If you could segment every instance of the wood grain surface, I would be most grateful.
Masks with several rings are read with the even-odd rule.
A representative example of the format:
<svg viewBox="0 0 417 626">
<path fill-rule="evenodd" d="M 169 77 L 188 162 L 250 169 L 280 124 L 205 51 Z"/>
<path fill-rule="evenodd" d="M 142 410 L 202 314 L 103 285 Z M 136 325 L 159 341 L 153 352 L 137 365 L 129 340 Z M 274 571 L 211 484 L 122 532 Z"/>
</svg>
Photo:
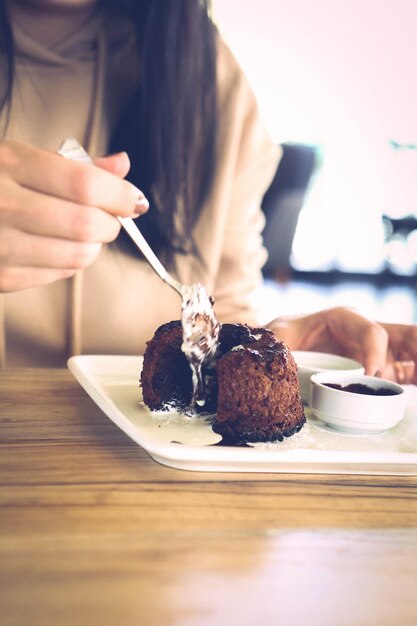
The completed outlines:
<svg viewBox="0 0 417 626">
<path fill-rule="evenodd" d="M 5 370 L 0 373 L 0 623 L 4 626 L 65 626 L 69 625 L 134 626 L 290 625 L 345 626 L 416 626 L 417 620 L 417 477 L 207 473 L 181 471 L 161 466 L 116 428 L 101 412 L 66 370 Z"/>
</svg>

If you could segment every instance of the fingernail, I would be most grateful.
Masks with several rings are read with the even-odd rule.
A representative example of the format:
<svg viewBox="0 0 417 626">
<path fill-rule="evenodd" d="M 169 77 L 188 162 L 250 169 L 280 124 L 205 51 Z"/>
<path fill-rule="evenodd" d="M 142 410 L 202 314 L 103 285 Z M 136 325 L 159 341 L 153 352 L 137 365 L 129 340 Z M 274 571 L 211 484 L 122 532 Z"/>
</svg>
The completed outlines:
<svg viewBox="0 0 417 626">
<path fill-rule="evenodd" d="M 137 200 L 134 210 L 134 215 L 140 215 L 147 211 L 149 207 L 149 203 L 145 196 L 141 195 Z"/>
</svg>

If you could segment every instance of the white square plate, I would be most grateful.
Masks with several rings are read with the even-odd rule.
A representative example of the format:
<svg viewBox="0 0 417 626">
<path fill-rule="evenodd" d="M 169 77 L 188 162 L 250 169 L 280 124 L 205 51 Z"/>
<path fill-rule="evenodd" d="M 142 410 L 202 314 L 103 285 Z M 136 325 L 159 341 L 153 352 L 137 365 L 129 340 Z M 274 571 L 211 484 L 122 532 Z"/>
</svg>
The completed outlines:
<svg viewBox="0 0 417 626">
<path fill-rule="evenodd" d="M 176 412 L 162 413 L 151 412 L 143 403 L 139 381 L 143 357 L 100 355 L 86 355 L 69 358 L 68 367 L 80 384 L 105 414 L 128 436 L 146 450 L 153 459 L 170 467 L 194 471 L 351 474 L 397 475 L 417 475 L 417 386 L 407 386 L 407 408 L 405 417 L 396 427 L 381 434 L 369 436 L 347 435 L 326 429 L 306 408 L 307 422 L 300 432 L 282 442 L 259 444 L 247 447 L 219 446 L 220 436 L 213 432 L 209 421 L 201 418 L 190 418 Z"/>
</svg>

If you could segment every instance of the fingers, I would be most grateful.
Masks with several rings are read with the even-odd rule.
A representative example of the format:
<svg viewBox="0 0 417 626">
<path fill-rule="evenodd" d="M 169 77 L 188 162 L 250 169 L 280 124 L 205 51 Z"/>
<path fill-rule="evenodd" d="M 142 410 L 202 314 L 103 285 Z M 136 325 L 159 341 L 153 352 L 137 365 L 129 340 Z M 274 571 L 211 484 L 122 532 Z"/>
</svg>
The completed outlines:
<svg viewBox="0 0 417 626">
<path fill-rule="evenodd" d="M 382 323 L 381 324 L 389 335 L 390 354 L 389 367 L 392 369 L 387 373 L 399 382 L 402 378 L 405 384 L 412 383 L 417 384 L 417 325 Z"/>
<path fill-rule="evenodd" d="M 341 345 L 347 348 L 347 353 L 363 363 L 366 374 L 375 375 L 395 381 L 401 384 L 417 383 L 417 329 L 417 325 L 386 324 L 375 322 L 352 310 L 340 307 L 329 311 L 330 325 L 334 334 L 338 336 Z"/>
<path fill-rule="evenodd" d="M 130 161 L 128 156 L 126 152 L 123 152 L 108 156 L 101 158 L 94 158 L 93 161 L 96 166 L 106 170 L 114 174 L 120 178 L 124 178 L 130 170 Z"/>
<path fill-rule="evenodd" d="M 85 268 L 97 258 L 102 244 L 113 241 L 119 233 L 120 224 L 115 216 L 136 217 L 147 210 L 148 203 L 142 192 L 123 178 L 131 167 L 128 156 L 122 153 L 96 160 L 96 164 L 87 164 L 69 160 L 57 154 L 15 142 L 0 142 L 0 291 L 12 291 L 43 284 L 69 276 L 79 269 Z"/>
<path fill-rule="evenodd" d="M 389 339 L 388 334 L 384 328 L 379 324 L 370 320 L 353 309 L 342 307 L 337 307 L 327 312 L 327 319 L 329 328 L 331 332 L 348 355 L 354 357 L 362 363 L 365 369 L 365 373 L 369 375 L 374 375 L 385 367 L 387 360 L 387 354 Z"/>
<path fill-rule="evenodd" d="M 417 369 L 414 361 L 389 361 L 385 366 L 378 374 L 379 377 L 388 379 L 396 382 L 400 384 L 417 384 Z"/>
<path fill-rule="evenodd" d="M 0 268 L 15 267 L 25 267 L 75 270 L 87 268 L 97 257 L 101 249 L 101 243 L 79 242 L 51 237 L 34 236 L 16 231 L 9 231 L 6 242 L 2 241 L 0 248 Z"/>
<path fill-rule="evenodd" d="M 400 384 L 417 383 L 417 325 L 383 324 L 370 320 L 353 309 L 345 307 L 337 307 L 308 315 L 279 318 L 267 325 L 293 350 L 312 350 L 322 352 L 329 352 L 351 357 L 362 363 L 366 374 L 380 377 L 399 382 Z"/>
<path fill-rule="evenodd" d="M 417 325 L 385 323 L 379 323 L 387 332 L 390 338 L 390 346 L 395 360 L 401 361 L 416 360 L 417 356 Z"/>
<path fill-rule="evenodd" d="M 399 384 L 406 384 L 413 381 L 415 368 L 415 364 L 414 361 L 395 361 L 393 364 L 395 378 Z"/>
<path fill-rule="evenodd" d="M 112 241 L 117 237 L 120 229 L 120 224 L 114 216 L 95 207 L 85 206 L 77 204 L 40 193 L 35 194 L 29 190 L 16 186 L 13 192 L 9 194 L 13 199 L 13 204 L 2 208 L 3 221 L 7 220 L 10 228 L 29 234 L 72 240 L 76 242 L 105 243 Z M 8 234 L 2 233 L 0 238 L 8 238 Z"/>
<path fill-rule="evenodd" d="M 373 376 L 384 367 L 387 361 L 387 355 L 389 339 L 387 334 L 382 327 L 377 324 L 368 321 L 368 325 L 363 330 L 361 342 L 361 348 L 362 360 L 365 370 L 365 374 Z"/>
<path fill-rule="evenodd" d="M 147 202 L 142 192 L 129 182 L 120 178 L 102 167 L 70 160 L 53 153 L 26 145 L 12 142 L 1 142 L 0 147 L 0 160 L 3 171 L 7 173 L 21 186 L 45 194 L 64 199 L 77 204 L 98 207 L 115 216 L 138 216 L 147 210 Z M 122 163 L 123 157 L 115 157 L 108 160 L 109 168 L 122 169 L 127 166 Z"/>
<path fill-rule="evenodd" d="M 34 287 L 72 276 L 78 270 L 86 268 L 94 262 L 101 250 L 101 243 L 74 242 L 69 240 L 36 236 L 14 231 L 8 233 L 7 246 L 0 238 L 0 293 L 16 291 L 30 287 Z"/>
<path fill-rule="evenodd" d="M 26 289 L 46 285 L 58 280 L 71 277 L 76 273 L 76 270 L 60 270 L 26 267 L 19 268 L 0 268 L 0 293 L 4 293 Z"/>
</svg>

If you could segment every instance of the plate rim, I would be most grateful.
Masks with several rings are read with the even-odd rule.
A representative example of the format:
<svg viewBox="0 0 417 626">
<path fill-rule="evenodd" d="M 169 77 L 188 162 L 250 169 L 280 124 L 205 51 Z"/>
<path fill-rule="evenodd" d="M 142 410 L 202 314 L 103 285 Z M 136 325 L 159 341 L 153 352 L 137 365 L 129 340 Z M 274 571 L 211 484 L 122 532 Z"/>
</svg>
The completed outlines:
<svg viewBox="0 0 417 626">
<path fill-rule="evenodd" d="M 417 452 L 346 451 L 342 450 L 310 450 L 305 448 L 282 450 L 252 447 L 202 445 L 202 446 L 156 441 L 142 433 L 132 426 L 130 420 L 104 392 L 102 379 L 104 375 L 97 372 L 97 364 L 101 365 L 100 369 L 109 372 L 109 364 L 114 366 L 117 360 L 118 367 L 106 375 L 111 380 L 118 381 L 121 377 L 121 366 L 129 371 L 129 380 L 135 378 L 130 372 L 137 371 L 138 391 L 141 363 L 144 357 L 140 355 L 85 354 L 70 357 L 67 362 L 68 368 L 76 380 L 105 415 L 109 419 L 128 436 L 139 445 L 155 460 L 164 465 L 181 469 L 190 469 L 196 471 L 245 472 L 352 474 L 417 475 Z M 378 465 L 387 466 L 385 471 L 375 471 Z M 297 469 L 307 464 L 312 466 L 308 469 Z M 338 470 L 331 467 L 335 465 L 340 466 Z M 281 469 L 289 465 L 291 469 Z M 363 468 L 354 470 L 355 466 Z M 114 420 L 114 412 L 118 418 Z M 199 463 L 200 467 L 192 466 Z M 346 466 L 342 472 L 342 466 Z"/>
</svg>

